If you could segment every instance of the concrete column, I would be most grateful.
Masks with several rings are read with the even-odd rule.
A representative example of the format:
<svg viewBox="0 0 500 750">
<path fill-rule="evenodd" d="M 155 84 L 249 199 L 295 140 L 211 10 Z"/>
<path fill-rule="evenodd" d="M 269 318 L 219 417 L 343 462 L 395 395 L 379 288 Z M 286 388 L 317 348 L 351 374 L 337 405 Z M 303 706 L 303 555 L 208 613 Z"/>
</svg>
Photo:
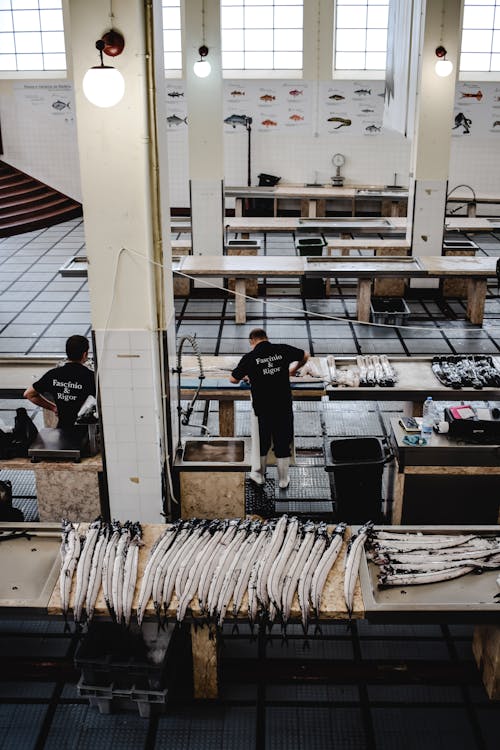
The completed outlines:
<svg viewBox="0 0 500 750">
<path fill-rule="evenodd" d="M 305 80 L 321 81 L 331 79 L 333 63 L 332 57 L 333 37 L 333 22 L 334 4 L 329 0 L 309 0 L 304 4 L 303 27 L 304 46 L 303 51 L 303 75 Z"/>
<path fill-rule="evenodd" d="M 417 35 L 420 27 L 420 54 L 418 58 L 418 77 L 417 100 L 412 157 L 412 170 L 414 177 L 414 185 L 412 233 L 413 255 L 441 255 L 444 228 L 445 208 L 448 180 L 454 102 L 461 32 L 462 0 L 422 0 L 420 17 L 415 19 L 414 28 Z M 442 44 L 448 52 L 447 58 L 453 62 L 454 70 L 450 76 L 441 79 L 435 72 L 436 55 L 434 50 Z M 416 286 L 423 286 L 423 282 L 417 281 Z"/>
<path fill-rule="evenodd" d="M 85 71 L 99 62 L 94 42 L 110 28 L 109 5 L 99 0 L 70 0 L 71 46 L 77 113 L 77 122 L 92 319 L 95 334 L 108 485 L 112 516 L 152 523 L 161 521 L 163 466 L 167 457 L 167 430 L 163 403 L 168 401 L 162 367 L 163 343 L 169 335 L 171 347 L 174 316 L 171 273 L 166 166 L 165 128 L 156 125 L 165 122 L 161 8 L 160 0 L 117 0 L 113 3 L 114 25 L 125 37 L 125 49 L 118 58 L 105 58 L 105 64 L 117 67 L 125 77 L 125 95 L 121 102 L 109 109 L 94 107 L 82 94 L 82 81 Z M 150 16 L 155 18 L 156 24 L 147 22 Z M 148 29 L 156 28 L 152 38 Z"/>
<path fill-rule="evenodd" d="M 223 187 L 224 165 L 223 136 L 223 87 L 221 63 L 221 48 L 219 0 L 183 0 L 183 66 L 185 70 L 188 128 L 190 191 L 193 255 L 223 255 L 223 232 L 224 210 Z M 193 71 L 193 63 L 199 59 L 198 49 L 203 43 L 210 49 L 207 58 L 211 66 L 211 74 L 206 78 L 198 78 Z"/>
</svg>

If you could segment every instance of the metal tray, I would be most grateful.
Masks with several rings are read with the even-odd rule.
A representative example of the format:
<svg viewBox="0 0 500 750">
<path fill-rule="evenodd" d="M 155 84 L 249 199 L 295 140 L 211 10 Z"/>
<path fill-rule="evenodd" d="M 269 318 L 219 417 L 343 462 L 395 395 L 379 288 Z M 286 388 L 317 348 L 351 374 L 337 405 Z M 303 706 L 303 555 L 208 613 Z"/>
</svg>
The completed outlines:
<svg viewBox="0 0 500 750">
<path fill-rule="evenodd" d="M 360 567 L 360 580 L 366 618 L 370 620 L 387 621 L 403 620 L 413 622 L 445 622 L 500 623 L 500 597 L 495 598 L 500 591 L 496 581 L 500 570 L 488 570 L 479 575 L 471 573 L 456 579 L 439 583 L 379 589 L 377 583 L 378 567 L 363 555 Z M 440 534 L 455 535 L 474 533 L 491 536 L 500 536 L 500 526 L 425 526 L 425 534 Z M 394 532 L 418 533 L 422 528 L 415 526 L 377 526 L 376 529 Z"/>
<path fill-rule="evenodd" d="M 57 581 L 60 569 L 59 551 L 61 540 L 60 524 L 41 523 L 34 525 L 30 523 L 0 523 L 0 537 L 26 530 L 28 536 L 12 539 L 6 539 L 0 543 L 0 568 L 2 572 L 0 579 L 0 610 L 3 615 L 14 615 L 20 611 L 25 615 L 47 614 L 47 607 Z"/>
</svg>

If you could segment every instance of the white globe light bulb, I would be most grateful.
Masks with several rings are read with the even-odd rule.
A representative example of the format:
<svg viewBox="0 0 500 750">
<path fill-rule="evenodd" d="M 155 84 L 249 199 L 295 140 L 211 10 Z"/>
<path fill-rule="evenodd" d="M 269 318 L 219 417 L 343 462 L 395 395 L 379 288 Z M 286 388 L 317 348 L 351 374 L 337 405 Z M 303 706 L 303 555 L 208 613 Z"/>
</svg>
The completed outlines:
<svg viewBox="0 0 500 750">
<path fill-rule="evenodd" d="M 193 68 L 195 75 L 201 78 L 206 78 L 210 74 L 211 70 L 211 66 L 207 59 L 200 59 L 194 63 Z"/>
<path fill-rule="evenodd" d="M 452 73 L 453 69 L 453 63 L 449 60 L 443 59 L 439 59 L 435 64 L 435 71 L 438 76 L 443 77 L 447 77 Z"/>
<path fill-rule="evenodd" d="M 103 108 L 107 108 L 116 105 L 123 97 L 125 90 L 125 81 L 120 71 L 111 66 L 97 66 L 89 69 L 86 73 L 83 79 L 83 91 L 87 99 L 96 106 Z"/>
</svg>

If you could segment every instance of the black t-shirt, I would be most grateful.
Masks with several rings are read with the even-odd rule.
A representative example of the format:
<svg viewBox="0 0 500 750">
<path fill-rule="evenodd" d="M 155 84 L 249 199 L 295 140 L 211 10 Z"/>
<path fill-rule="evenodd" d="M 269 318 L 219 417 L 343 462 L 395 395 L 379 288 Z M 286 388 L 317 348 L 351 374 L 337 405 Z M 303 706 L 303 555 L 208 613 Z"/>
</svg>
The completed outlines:
<svg viewBox="0 0 500 750">
<path fill-rule="evenodd" d="M 76 362 L 69 362 L 62 366 L 51 369 L 32 385 L 39 394 L 49 394 L 56 404 L 58 411 L 58 426 L 62 428 L 68 428 L 73 426 L 79 410 L 89 395 L 96 395 L 94 373 L 84 365 Z"/>
<path fill-rule="evenodd" d="M 268 341 L 263 341 L 255 346 L 252 351 L 244 355 L 232 373 L 233 378 L 240 380 L 248 376 L 251 386 L 253 406 L 256 415 L 263 414 L 269 409 L 280 409 L 289 407 L 292 401 L 289 373 L 289 366 L 292 362 L 302 360 L 305 354 L 304 350 L 285 344 L 273 344 Z"/>
</svg>

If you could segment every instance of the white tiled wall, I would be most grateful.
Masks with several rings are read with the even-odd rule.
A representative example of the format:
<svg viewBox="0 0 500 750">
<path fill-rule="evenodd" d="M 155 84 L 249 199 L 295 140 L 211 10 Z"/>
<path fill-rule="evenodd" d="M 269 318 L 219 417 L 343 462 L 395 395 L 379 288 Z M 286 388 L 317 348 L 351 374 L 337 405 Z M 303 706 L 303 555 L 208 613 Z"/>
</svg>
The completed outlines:
<svg viewBox="0 0 500 750">
<path fill-rule="evenodd" d="M 162 522 L 161 472 L 162 462 L 161 427 L 161 395 L 157 375 L 159 371 L 156 350 L 156 335 L 150 331 L 140 330 L 109 330 L 105 332 L 97 330 L 96 335 L 99 368 L 98 372 L 111 514 L 116 517 L 152 523 Z"/>
<path fill-rule="evenodd" d="M 252 133 L 251 159 L 252 163 L 252 184 L 257 184 L 257 176 L 261 171 L 282 177 L 282 182 L 300 183 L 313 182 L 329 183 L 333 170 L 330 157 L 339 151 L 345 155 L 346 163 L 343 171 L 346 183 L 361 184 L 392 184 L 396 172 L 399 184 L 408 185 L 411 143 L 398 133 L 384 132 L 374 137 L 348 135 L 343 129 L 329 135 L 299 134 L 260 132 L 256 127 Z M 23 117 L 16 102 L 20 95 L 12 81 L 2 81 L 0 85 L 0 110 L 5 160 L 76 199 L 80 199 L 78 155 L 76 143 L 76 130 L 69 128 L 64 140 L 54 131 L 51 141 L 46 127 L 41 133 L 35 116 L 29 118 Z M 449 181 L 450 188 L 459 183 L 469 184 L 479 193 L 499 193 L 498 175 L 500 171 L 500 150 L 495 138 L 496 133 L 486 133 L 483 138 L 476 132 L 469 135 L 452 139 Z M 189 207 L 189 187 L 187 127 L 170 128 L 168 133 L 170 198 L 172 207 Z M 225 137 L 225 184 L 230 185 L 247 185 L 247 133 L 243 128 Z"/>
</svg>

